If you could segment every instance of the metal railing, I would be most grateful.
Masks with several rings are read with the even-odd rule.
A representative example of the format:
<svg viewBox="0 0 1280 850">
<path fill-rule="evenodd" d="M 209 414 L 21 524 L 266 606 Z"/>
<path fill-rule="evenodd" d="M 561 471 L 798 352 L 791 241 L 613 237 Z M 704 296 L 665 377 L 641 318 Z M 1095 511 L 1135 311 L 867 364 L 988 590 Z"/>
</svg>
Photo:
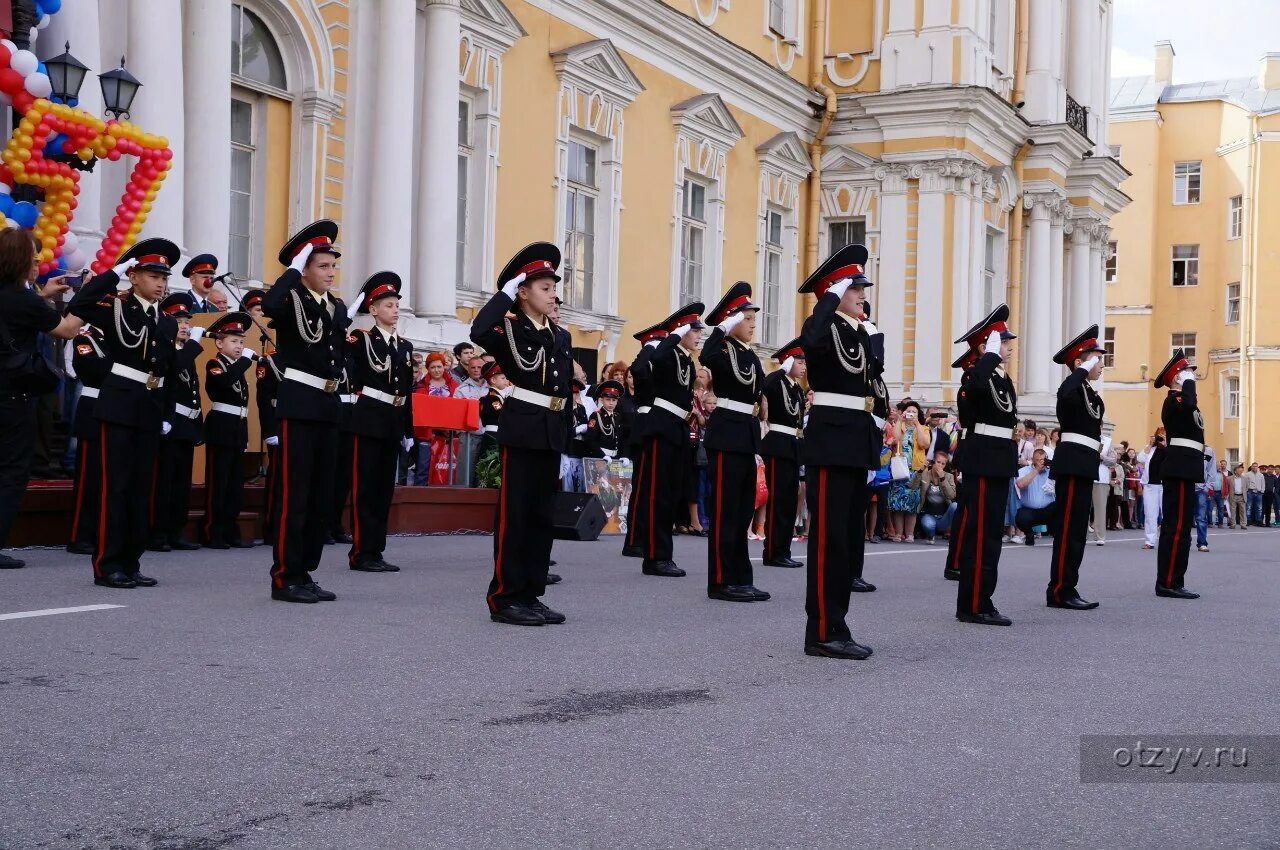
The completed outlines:
<svg viewBox="0 0 1280 850">
<path fill-rule="evenodd" d="M 1088 108 L 1080 104 L 1068 94 L 1066 96 L 1065 123 L 1085 138 L 1089 139 L 1088 120 Z"/>
</svg>

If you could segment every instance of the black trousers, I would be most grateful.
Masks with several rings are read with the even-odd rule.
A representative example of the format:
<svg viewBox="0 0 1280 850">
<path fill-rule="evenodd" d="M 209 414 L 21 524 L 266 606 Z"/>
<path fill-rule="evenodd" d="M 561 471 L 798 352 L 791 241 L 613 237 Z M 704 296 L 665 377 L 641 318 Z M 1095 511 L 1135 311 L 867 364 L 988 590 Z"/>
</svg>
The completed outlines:
<svg viewBox="0 0 1280 850">
<path fill-rule="evenodd" d="M 179 540 L 188 521 L 195 444 L 184 441 L 162 439 L 159 445 L 153 483 L 150 516 L 152 538 L 172 544 Z"/>
<path fill-rule="evenodd" d="M 639 541 L 647 560 L 672 561 L 673 553 L 672 532 L 681 503 L 687 449 L 654 437 L 647 439 L 643 457 L 647 466 L 646 491 L 639 496 L 639 514 L 644 515 L 643 534 Z"/>
<path fill-rule="evenodd" d="M 1055 480 L 1055 518 L 1053 526 L 1055 533 L 1052 550 L 1050 575 L 1047 591 L 1047 602 L 1058 603 L 1079 597 L 1077 590 L 1080 569 L 1087 540 L 1090 513 L 1092 505 L 1093 478 L 1073 476 L 1061 476 Z"/>
<path fill-rule="evenodd" d="M 956 497 L 957 509 L 952 521 L 951 530 L 948 536 L 948 550 L 946 562 L 946 569 L 959 571 L 961 567 L 960 557 L 961 547 L 964 537 L 966 506 L 964 495 L 965 486 L 963 481 L 958 481 L 956 487 Z"/>
<path fill-rule="evenodd" d="M 202 543 L 219 542 L 233 544 L 241 541 L 238 520 L 243 502 L 244 478 L 242 468 L 244 450 L 220 445 L 206 444 L 205 515 L 202 526 Z"/>
<path fill-rule="evenodd" d="M 810 517 L 809 536 L 807 544 L 806 643 L 849 639 L 851 635 L 845 620 L 848 609 L 851 581 L 861 577 L 865 544 L 864 533 L 865 517 L 869 496 L 867 470 L 848 467 L 826 466 L 806 468 L 806 499 Z"/>
<path fill-rule="evenodd" d="M 1190 481 L 1165 477 L 1163 484 L 1163 514 L 1157 550 L 1157 586 L 1179 589 L 1184 587 L 1184 579 L 1187 568 L 1196 508 L 1195 484 Z"/>
<path fill-rule="evenodd" d="M 631 489 L 629 497 L 626 534 L 624 540 L 624 548 L 643 547 L 642 542 L 648 539 L 648 514 L 647 507 L 650 490 L 652 483 L 648 480 L 652 468 L 648 459 L 649 455 L 647 442 L 640 446 L 633 463 Z"/>
<path fill-rule="evenodd" d="M 1056 502 L 1043 508 L 1019 507 L 1015 515 L 1015 525 L 1030 541 L 1035 532 L 1032 530 L 1037 526 L 1043 525 L 1047 527 L 1050 533 L 1056 533 L 1058 515 Z"/>
<path fill-rule="evenodd" d="M 276 505 L 278 501 L 281 482 L 279 472 L 280 461 L 279 457 L 278 446 L 266 445 L 267 466 L 264 487 L 264 495 L 261 519 L 264 531 L 264 541 L 271 542 L 275 536 Z"/>
<path fill-rule="evenodd" d="M 326 530 L 337 534 L 344 529 L 343 517 L 351 492 L 353 481 L 353 467 L 352 463 L 356 434 L 341 430 L 338 434 L 337 456 L 330 517 Z"/>
<path fill-rule="evenodd" d="M 486 600 L 491 612 L 508 605 L 530 602 L 544 594 L 553 540 L 552 532 L 553 508 L 559 481 L 560 453 L 553 451 L 504 447 L 499 448 L 502 461 L 502 479 L 497 502 L 494 538 L 494 576 L 489 585 Z"/>
<path fill-rule="evenodd" d="M 71 542 L 96 545 L 99 514 L 101 507 L 101 457 L 96 438 L 79 438 L 77 448 L 74 491 L 75 495 L 71 535 Z"/>
<path fill-rule="evenodd" d="M 708 467 L 711 477 L 710 493 L 707 509 L 712 525 L 708 538 L 708 588 L 726 585 L 752 585 L 753 572 L 747 545 L 747 536 L 754 513 L 756 470 L 754 455 L 737 452 L 708 450 Z"/>
<path fill-rule="evenodd" d="M 11 399 L 0 401 L 0 549 L 7 544 L 9 533 L 19 510 L 29 479 L 33 456 L 33 446 L 36 434 L 36 401 L 32 399 Z"/>
<path fill-rule="evenodd" d="M 764 457 L 768 493 L 768 500 L 766 506 L 764 556 L 765 560 L 790 558 L 796 519 L 799 482 L 799 466 L 794 460 L 775 457 Z"/>
<path fill-rule="evenodd" d="M 1001 554 L 1004 514 L 1009 492 L 1009 477 L 968 476 L 958 516 L 964 519 L 956 533 L 962 536 L 959 552 L 960 576 L 957 599 L 957 614 L 987 613 L 997 611 L 991 600 L 998 580 L 998 567 Z"/>
<path fill-rule="evenodd" d="M 397 464 L 401 449 L 399 442 L 354 435 L 352 458 L 352 528 L 353 544 L 349 554 L 349 562 L 353 564 L 380 559 L 385 549 L 389 513 L 397 479 Z"/>
<path fill-rule="evenodd" d="M 277 456 L 281 458 L 280 494 L 274 522 L 272 581 L 277 588 L 310 582 L 309 572 L 318 566 L 332 519 L 333 493 L 338 450 L 338 429 L 335 423 L 296 419 L 282 419 Z"/>
<path fill-rule="evenodd" d="M 1272 526 L 1273 499 L 1273 492 L 1267 489 L 1263 495 L 1262 517 L 1264 526 Z"/>
<path fill-rule="evenodd" d="M 100 422 L 97 445 L 101 467 L 101 503 L 97 543 L 93 563 L 95 578 L 118 571 L 130 575 L 138 572 L 140 559 L 149 541 L 149 501 L 159 440 L 157 434 L 120 424 Z"/>
</svg>

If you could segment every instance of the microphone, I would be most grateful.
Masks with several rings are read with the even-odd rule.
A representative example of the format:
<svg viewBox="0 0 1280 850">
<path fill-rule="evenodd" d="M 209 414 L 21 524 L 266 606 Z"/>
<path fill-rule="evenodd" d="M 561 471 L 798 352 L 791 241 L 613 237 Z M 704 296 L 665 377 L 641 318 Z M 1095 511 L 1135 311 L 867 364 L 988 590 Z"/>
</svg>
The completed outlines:
<svg viewBox="0 0 1280 850">
<path fill-rule="evenodd" d="M 229 280 L 234 280 L 234 274 L 229 271 L 212 279 L 214 283 Z"/>
</svg>

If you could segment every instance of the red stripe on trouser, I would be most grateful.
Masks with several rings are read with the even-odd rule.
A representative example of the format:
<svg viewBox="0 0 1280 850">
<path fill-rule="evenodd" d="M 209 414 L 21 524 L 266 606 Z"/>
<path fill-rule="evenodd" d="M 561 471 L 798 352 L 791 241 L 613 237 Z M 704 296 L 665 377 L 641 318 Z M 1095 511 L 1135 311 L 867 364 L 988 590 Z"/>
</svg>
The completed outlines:
<svg viewBox="0 0 1280 850">
<path fill-rule="evenodd" d="M 491 611 L 496 611 L 495 598 L 503 593 L 505 583 L 503 571 L 505 550 L 505 530 L 507 510 L 508 478 L 508 451 L 506 447 L 501 447 L 501 472 L 499 498 L 499 510 L 497 527 L 495 531 L 497 538 L 497 545 L 495 557 L 495 572 L 496 586 L 494 592 L 488 599 Z"/>
<path fill-rule="evenodd" d="M 649 493 L 648 528 L 648 549 L 645 557 L 653 558 L 656 553 L 655 531 L 656 525 L 655 504 L 657 484 L 657 465 L 659 450 L 659 442 L 654 440 L 651 451 L 652 456 L 650 476 L 648 481 Z"/>
<path fill-rule="evenodd" d="M 1175 532 L 1170 551 L 1166 582 L 1166 587 L 1172 587 L 1178 550 L 1183 531 L 1185 500 L 1185 488 L 1181 482 L 1177 482 L 1179 499 L 1178 506 L 1178 517 L 1175 527 Z"/>
<path fill-rule="evenodd" d="M 81 440 L 77 453 L 77 464 L 79 468 L 77 478 L 75 508 L 74 512 L 71 538 L 72 542 L 79 542 L 80 538 L 82 508 L 87 466 L 86 455 L 93 448 L 89 442 Z"/>
<path fill-rule="evenodd" d="M 278 454 L 272 447 L 268 447 L 268 472 L 266 482 L 267 491 L 265 504 L 267 522 L 269 522 L 274 508 L 274 499 L 275 481 L 278 474 Z"/>
<path fill-rule="evenodd" d="M 818 609 L 818 639 L 824 642 L 828 639 L 827 630 L 827 619 L 825 593 L 825 544 L 828 533 L 826 518 L 827 485 L 826 481 L 827 471 L 826 467 L 819 467 L 818 512 L 816 586 Z"/>
<path fill-rule="evenodd" d="M 1057 581 L 1054 588 L 1053 595 L 1055 601 L 1061 602 L 1060 593 L 1064 580 L 1066 545 L 1068 537 L 1070 517 L 1075 491 L 1075 477 L 1068 477 L 1068 484 L 1066 498 L 1063 508 L 1063 519 L 1057 543 L 1058 549 L 1058 570 Z"/>
<path fill-rule="evenodd" d="M 984 543 L 985 500 L 986 482 L 985 477 L 980 476 L 979 481 L 976 544 L 971 614 L 979 614 L 980 587 L 982 578 Z"/>
<path fill-rule="evenodd" d="M 357 556 L 360 552 L 360 544 L 361 540 L 359 500 L 360 496 L 358 466 L 358 458 L 360 441 L 359 437 L 353 437 L 352 442 L 351 489 L 351 508 L 353 544 L 349 561 L 354 564 Z"/>
<path fill-rule="evenodd" d="M 968 505 L 962 502 L 957 513 L 957 517 L 953 519 L 952 532 L 956 538 L 952 558 L 951 569 L 958 572 L 960 568 L 960 561 L 964 540 L 965 523 L 967 519 Z"/>
<path fill-rule="evenodd" d="M 99 509 L 98 534 L 97 546 L 92 563 L 95 577 L 102 578 L 101 567 L 105 549 L 106 516 L 108 492 L 108 477 L 106 443 L 106 423 L 100 423 L 100 439 L 99 443 L 100 477 Z"/>
<path fill-rule="evenodd" d="M 277 455 L 283 459 L 281 474 L 281 483 L 282 491 L 281 498 L 280 515 L 278 519 L 276 555 L 277 563 L 272 575 L 274 585 L 280 588 L 284 587 L 282 577 L 286 569 L 285 562 L 285 548 L 287 521 L 289 506 L 288 465 L 288 420 L 282 420 L 281 425 L 281 432 Z"/>
<path fill-rule="evenodd" d="M 717 457 L 715 505 L 715 512 L 713 533 L 715 534 L 715 566 L 716 584 L 721 584 L 723 580 L 723 571 L 722 546 L 724 529 L 722 519 L 724 476 L 723 462 L 724 452 L 718 452 Z"/>
</svg>

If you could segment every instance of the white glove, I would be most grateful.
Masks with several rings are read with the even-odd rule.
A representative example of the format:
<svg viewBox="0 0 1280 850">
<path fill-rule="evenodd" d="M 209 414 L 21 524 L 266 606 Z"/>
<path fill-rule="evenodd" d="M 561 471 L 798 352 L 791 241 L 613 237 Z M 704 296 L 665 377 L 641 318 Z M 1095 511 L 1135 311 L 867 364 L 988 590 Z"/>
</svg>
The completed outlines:
<svg viewBox="0 0 1280 850">
<path fill-rule="evenodd" d="M 502 288 L 502 292 L 515 302 L 518 288 L 526 279 L 526 274 L 522 273 L 507 282 Z"/>
<path fill-rule="evenodd" d="M 661 343 L 661 339 L 652 339 L 644 344 L 644 347 L 657 347 Z"/>
<path fill-rule="evenodd" d="M 853 283 L 853 278 L 844 278 L 831 286 L 828 290 L 828 294 L 835 294 L 839 298 L 843 298 L 845 293 Z"/>
<path fill-rule="evenodd" d="M 1091 372 L 1099 362 L 1099 357 L 1095 355 L 1082 363 L 1079 368 L 1083 369 L 1087 372 Z"/>
<path fill-rule="evenodd" d="M 989 335 L 986 341 L 985 348 L 986 353 L 1000 354 L 1002 342 L 1000 332 L 993 330 Z"/>
<path fill-rule="evenodd" d="M 407 452 L 411 450 L 414 443 L 413 438 L 409 437 L 403 437 L 401 443 L 403 450 Z"/>
<path fill-rule="evenodd" d="M 779 365 L 784 375 L 789 374 L 795 362 L 795 357 L 788 357 Z"/>
<path fill-rule="evenodd" d="M 245 347 L 242 351 L 240 357 L 249 359 L 254 360 L 258 359 L 259 355 L 253 350 L 251 348 Z"/>
<path fill-rule="evenodd" d="M 682 324 L 673 329 L 670 335 L 678 338 L 682 337 L 691 328 L 691 324 Z"/>
<path fill-rule="evenodd" d="M 1175 380 L 1176 386 L 1180 388 L 1187 380 L 1194 381 L 1196 377 L 1194 370 L 1184 369 L 1178 373 Z"/>
<path fill-rule="evenodd" d="M 301 273 L 305 267 L 314 249 L 314 245 L 306 244 L 293 259 L 290 265 L 290 269 L 297 271 Z"/>
<path fill-rule="evenodd" d="M 360 307 L 364 299 L 357 293 L 356 297 L 346 310 L 349 321 L 353 321 L 355 319 L 359 312 Z"/>
<path fill-rule="evenodd" d="M 869 320 L 866 320 L 861 323 L 863 328 L 865 329 L 868 335 L 873 336 L 879 334 L 878 328 Z"/>
<path fill-rule="evenodd" d="M 189 337 L 191 341 L 199 342 L 204 334 L 206 330 L 204 327 L 196 326 L 189 326 Z"/>
<path fill-rule="evenodd" d="M 575 434 L 580 435 L 585 434 L 588 429 L 588 425 L 580 425 L 575 428 Z"/>
<path fill-rule="evenodd" d="M 877 474 L 877 470 L 868 470 L 867 475 L 867 484 L 869 485 L 873 483 Z"/>
<path fill-rule="evenodd" d="M 129 270 L 138 264 L 138 260 L 135 258 L 131 258 L 113 267 L 113 271 L 117 274 L 118 277 L 123 278 Z"/>
<path fill-rule="evenodd" d="M 719 329 L 726 334 L 730 333 L 733 329 L 743 321 L 745 317 L 744 313 L 740 311 L 729 316 L 718 325 Z"/>
<path fill-rule="evenodd" d="M 279 436 L 273 436 L 265 439 L 266 445 L 274 447 L 278 446 L 279 442 Z"/>
<path fill-rule="evenodd" d="M 167 435 L 171 432 L 172 428 L 171 422 L 162 422 L 162 435 Z"/>
</svg>

